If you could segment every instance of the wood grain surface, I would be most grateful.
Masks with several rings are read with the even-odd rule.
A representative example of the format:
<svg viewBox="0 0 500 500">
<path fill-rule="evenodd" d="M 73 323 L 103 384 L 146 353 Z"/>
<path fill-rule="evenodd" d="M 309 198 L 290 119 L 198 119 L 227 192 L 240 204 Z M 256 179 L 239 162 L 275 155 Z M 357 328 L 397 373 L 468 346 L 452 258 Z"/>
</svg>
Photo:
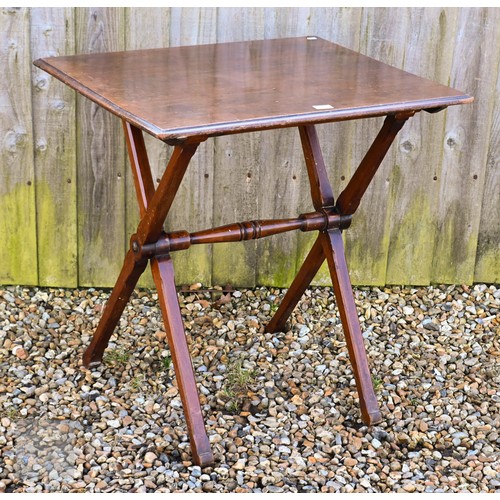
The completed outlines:
<svg viewBox="0 0 500 500">
<path fill-rule="evenodd" d="M 128 240 L 125 230 L 125 148 L 121 120 L 108 112 L 97 104 L 81 96 L 77 96 L 76 118 L 77 132 L 77 159 L 79 171 L 77 196 L 78 202 L 78 265 L 79 285 L 84 286 L 113 286 L 122 264 L 125 253 L 125 245 Z M 76 8 L 77 41 L 76 48 L 77 53 L 98 53 L 103 51 L 124 50 L 124 13 L 123 9 L 101 8 Z"/>
<path fill-rule="evenodd" d="M 32 66 L 32 77 L 35 90 L 32 97 L 33 109 L 33 119 L 36 202 L 37 226 L 44 229 L 37 232 L 39 271 L 39 284 L 43 286 L 53 286 L 74 287 L 78 286 L 77 259 L 77 175 L 75 129 L 75 118 L 76 98 L 75 93 L 65 85 L 49 76 L 38 68 Z M 31 45 L 32 57 L 36 58 L 50 54 L 55 55 L 73 53 L 75 49 L 74 10 L 70 8 L 58 9 L 34 8 L 31 12 Z"/>
<path fill-rule="evenodd" d="M 491 91 L 497 80 L 500 51 L 500 9 L 460 9 L 458 16 L 459 30 L 455 41 L 451 74 L 454 75 L 450 83 L 459 86 L 477 97 L 473 106 L 464 106 L 447 110 L 443 148 L 444 152 L 440 181 L 439 204 L 436 223 L 437 236 L 435 240 L 431 280 L 444 283 L 473 282 L 482 202 L 498 204 L 498 200 L 488 200 L 483 197 L 489 142 L 496 94 Z M 475 38 L 475 44 L 470 43 L 471 37 Z M 465 128 L 467 122 L 470 126 Z"/>
<path fill-rule="evenodd" d="M 318 37 L 313 36 L 212 44 L 121 52 L 92 54 L 40 59 L 35 64 L 110 111 L 166 142 L 193 136 L 208 136 L 247 131 L 252 131 L 296 125 L 384 115 L 410 109 L 417 110 L 471 102 L 472 98 L 461 92 L 408 73 Z"/>
<path fill-rule="evenodd" d="M 32 112 L 32 86 L 25 84 L 31 80 L 30 25 L 30 11 L 25 8 L 0 8 L 0 62 L 3 74 L 0 85 L 0 234 L 2 241 L 0 248 L 0 283 L 11 284 L 20 283 L 34 285 L 38 283 L 37 246 L 37 234 L 34 174 Z"/>
</svg>

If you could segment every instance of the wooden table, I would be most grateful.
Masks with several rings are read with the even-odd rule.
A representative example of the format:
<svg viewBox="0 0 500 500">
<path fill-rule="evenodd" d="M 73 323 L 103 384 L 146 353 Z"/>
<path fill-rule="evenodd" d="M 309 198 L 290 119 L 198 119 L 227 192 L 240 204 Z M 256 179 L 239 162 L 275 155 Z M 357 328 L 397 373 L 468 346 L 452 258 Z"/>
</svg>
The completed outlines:
<svg viewBox="0 0 500 500">
<path fill-rule="evenodd" d="M 138 279 L 150 262 L 158 294 L 188 429 L 194 462 L 200 465 L 211 464 L 214 459 L 206 432 L 175 286 L 171 252 L 188 249 L 191 245 L 256 239 L 292 230 L 318 231 L 318 237 L 273 318 L 266 328 L 268 332 L 282 331 L 289 316 L 325 259 L 328 263 L 358 391 L 362 420 L 369 425 L 382 420 L 372 383 L 346 263 L 341 233 L 348 228 L 361 199 L 398 132 L 407 120 L 419 111 L 437 112 L 449 106 L 471 102 L 472 98 L 461 92 L 402 71 L 317 37 L 307 37 L 45 58 L 33 63 L 122 119 L 133 174 L 141 218 L 136 233 L 131 236 L 129 251 L 91 343 L 84 354 L 83 362 L 86 367 L 101 363 L 104 351 Z M 313 211 L 291 219 L 238 222 L 230 225 L 191 233 L 180 231 L 164 233 L 163 225 L 190 161 L 200 143 L 216 136 L 279 128 L 298 126 L 310 185 Z M 383 126 L 346 187 L 335 200 L 314 126 L 320 123 L 366 118 L 385 115 Z M 159 185 L 155 190 L 143 136 L 143 131 L 175 147 Z"/>
</svg>

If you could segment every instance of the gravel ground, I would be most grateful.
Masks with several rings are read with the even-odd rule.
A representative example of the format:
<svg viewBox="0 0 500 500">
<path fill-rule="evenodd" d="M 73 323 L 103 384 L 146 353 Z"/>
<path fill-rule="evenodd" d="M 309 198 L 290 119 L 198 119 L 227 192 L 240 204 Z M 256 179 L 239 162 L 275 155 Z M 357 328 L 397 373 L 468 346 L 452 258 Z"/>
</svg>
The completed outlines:
<svg viewBox="0 0 500 500">
<path fill-rule="evenodd" d="M 202 469 L 192 464 L 184 418 L 155 293 L 146 290 L 135 293 L 121 320 L 118 335 L 113 336 L 102 365 L 89 371 L 81 367 L 81 355 L 89 342 L 109 292 L 95 289 L 77 290 L 0 287 L 0 492 L 148 492 L 152 491 L 257 492 L 500 492 L 500 288 L 485 285 L 414 288 L 359 288 L 355 294 L 376 389 L 385 421 L 369 429 L 360 422 L 357 397 L 339 317 L 329 287 L 308 290 L 289 322 L 288 331 L 272 335 L 262 330 L 279 303 L 284 290 L 265 288 L 232 291 L 204 290 L 195 285 L 179 294 L 216 465 Z"/>
</svg>

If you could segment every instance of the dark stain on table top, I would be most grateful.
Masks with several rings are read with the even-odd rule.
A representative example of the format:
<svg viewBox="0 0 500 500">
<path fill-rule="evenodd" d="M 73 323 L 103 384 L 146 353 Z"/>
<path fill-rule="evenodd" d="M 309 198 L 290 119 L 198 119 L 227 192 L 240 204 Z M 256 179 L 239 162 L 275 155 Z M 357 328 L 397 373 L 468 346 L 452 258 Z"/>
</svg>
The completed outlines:
<svg viewBox="0 0 500 500">
<path fill-rule="evenodd" d="M 301 37 L 280 39 L 165 48 L 44 58 L 37 60 L 34 64 L 110 111 L 158 138 L 168 142 L 195 136 L 207 136 L 384 115 L 411 110 L 433 109 L 470 102 L 473 98 L 457 90 L 408 73 L 318 37 Z"/>
</svg>

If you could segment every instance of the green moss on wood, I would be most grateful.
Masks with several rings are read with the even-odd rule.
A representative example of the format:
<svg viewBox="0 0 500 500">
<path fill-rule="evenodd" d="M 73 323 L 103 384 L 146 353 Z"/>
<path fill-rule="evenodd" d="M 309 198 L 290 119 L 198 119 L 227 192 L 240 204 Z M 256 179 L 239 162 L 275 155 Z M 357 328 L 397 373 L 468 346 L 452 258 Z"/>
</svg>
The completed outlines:
<svg viewBox="0 0 500 500">
<path fill-rule="evenodd" d="M 289 251 L 285 251 L 285 246 L 281 250 L 277 244 L 262 246 L 258 258 L 258 285 L 282 287 L 289 287 L 296 274 L 296 252 L 294 248 Z"/>
<path fill-rule="evenodd" d="M 34 187 L 31 183 L 17 183 L 13 189 L 4 194 L 0 195 L 0 239 L 2 243 L 0 247 L 0 284 L 13 284 L 38 285 L 38 279 L 36 228 L 34 201 Z"/>
<path fill-rule="evenodd" d="M 76 222 L 76 210 L 70 206 L 65 206 L 56 198 L 53 187 L 46 181 L 37 181 L 36 186 L 37 210 L 39 270 L 40 279 L 38 283 L 42 286 L 65 287 L 74 287 L 78 286 L 77 273 L 77 245 Z M 64 199 L 64 205 L 69 204 L 70 200 Z M 73 203 L 76 203 L 76 193 L 74 193 Z"/>
<path fill-rule="evenodd" d="M 478 256 L 476 262 L 476 267 L 474 277 L 474 281 L 484 283 L 500 283 L 500 244 L 497 240 L 495 248 L 494 241 L 490 248 L 486 248 L 482 246 L 478 246 Z"/>
<path fill-rule="evenodd" d="M 249 242 L 229 243 L 221 243 L 213 246 L 213 276 L 212 280 L 213 284 L 218 285 L 231 284 L 235 286 L 246 287 L 251 287 L 255 286 L 255 275 L 256 269 L 255 254 L 255 241 L 247 241 Z"/>
<path fill-rule="evenodd" d="M 175 273 L 175 280 L 178 285 L 184 284 L 201 283 L 206 286 L 211 286 L 211 280 L 212 252 L 209 245 L 196 245 L 184 251 L 173 252 L 172 255 Z"/>
<path fill-rule="evenodd" d="M 431 218 L 431 201 L 428 192 L 415 192 L 405 212 L 397 223 L 390 242 L 387 263 L 386 283 L 396 284 L 429 285 L 430 279 L 435 227 L 434 229 Z"/>
<path fill-rule="evenodd" d="M 432 281 L 438 283 L 452 284 L 457 283 L 472 284 L 474 276 L 474 267 L 477 241 L 470 236 L 469 232 L 465 226 L 465 222 L 461 216 L 461 202 L 458 200 L 450 204 L 447 213 L 447 217 L 441 227 L 437 229 L 437 239 L 435 249 L 433 265 L 434 273 Z"/>
<path fill-rule="evenodd" d="M 375 234 L 369 232 L 369 229 L 365 224 L 363 232 L 353 231 L 353 226 L 357 221 L 353 220 L 353 225 L 347 230 L 344 238 L 346 250 L 346 258 L 352 284 L 354 285 L 381 286 L 385 284 L 386 259 L 387 257 L 386 251 L 389 241 L 389 231 L 385 230 L 383 234 Z"/>
</svg>

